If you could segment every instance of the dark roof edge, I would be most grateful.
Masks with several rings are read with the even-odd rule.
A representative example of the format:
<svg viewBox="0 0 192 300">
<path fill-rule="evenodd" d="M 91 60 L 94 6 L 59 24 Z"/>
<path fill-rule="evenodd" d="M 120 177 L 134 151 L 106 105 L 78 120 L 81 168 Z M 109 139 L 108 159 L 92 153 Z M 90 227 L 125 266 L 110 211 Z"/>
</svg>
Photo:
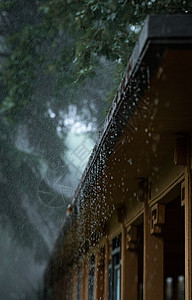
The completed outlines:
<svg viewBox="0 0 192 300">
<path fill-rule="evenodd" d="M 100 133 L 95 145 L 89 158 L 88 162 L 82 175 L 81 180 L 78 185 L 72 200 L 72 204 L 74 205 L 78 198 L 83 183 L 88 175 L 91 168 L 94 163 L 108 133 L 113 115 L 116 113 L 117 106 L 121 101 L 122 90 L 126 87 L 133 72 L 134 68 L 141 53 L 144 47 L 148 37 L 148 33 L 149 17 L 147 17 L 145 21 L 144 26 L 142 30 L 139 38 L 135 46 L 131 57 L 128 64 L 122 80 L 117 90 L 117 92 L 112 102 L 111 108 L 108 113 L 105 119 L 103 126 L 103 131 Z M 52 252 L 51 259 L 49 263 L 50 264 L 52 259 L 54 259 L 56 253 L 61 243 L 63 236 L 63 228 L 66 226 L 68 217 L 66 216 L 63 221 L 59 235 L 55 243 L 54 248 L 54 252 Z"/>
<path fill-rule="evenodd" d="M 192 44 L 192 14 L 187 14 L 183 15 L 156 15 L 148 16 L 145 20 L 144 25 L 140 34 L 128 63 L 127 67 L 117 91 L 116 95 L 113 100 L 111 108 L 108 113 L 105 119 L 103 127 L 103 131 L 100 135 L 94 147 L 90 157 L 79 184 L 74 195 L 73 202 L 75 202 L 79 194 L 82 183 L 85 179 L 89 172 L 103 144 L 109 130 L 113 117 L 116 113 L 121 102 L 123 93 L 126 89 L 131 78 L 137 70 L 142 60 L 142 58 L 146 52 L 150 43 L 156 39 L 160 43 L 168 42 L 170 39 L 170 43 L 174 43 L 174 40 L 186 39 L 190 38 Z"/>
<path fill-rule="evenodd" d="M 144 26 L 141 32 L 139 39 L 136 44 L 124 74 L 121 82 L 117 90 L 117 92 L 112 102 L 111 108 L 108 113 L 105 119 L 103 126 L 103 131 L 100 133 L 95 145 L 93 149 L 88 162 L 83 173 L 81 180 L 77 188 L 73 198 L 73 203 L 75 202 L 78 197 L 82 183 L 85 179 L 88 174 L 91 167 L 96 159 L 97 155 L 99 152 L 103 144 L 109 130 L 111 123 L 111 121 L 117 109 L 117 107 L 121 101 L 122 95 L 122 91 L 127 87 L 130 78 L 133 73 L 139 57 L 140 56 L 147 41 L 148 37 L 148 29 L 149 21 L 150 17 L 147 17 L 145 21 Z"/>
</svg>

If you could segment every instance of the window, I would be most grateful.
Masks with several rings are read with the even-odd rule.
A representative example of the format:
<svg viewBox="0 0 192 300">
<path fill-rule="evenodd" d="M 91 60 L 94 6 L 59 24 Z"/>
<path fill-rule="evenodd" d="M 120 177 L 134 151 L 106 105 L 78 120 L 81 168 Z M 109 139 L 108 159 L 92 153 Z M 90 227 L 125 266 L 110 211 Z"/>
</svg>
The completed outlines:
<svg viewBox="0 0 192 300">
<path fill-rule="evenodd" d="M 164 270 L 165 296 L 165 300 L 184 300 L 185 298 L 185 245 L 185 217 L 184 206 L 181 206 L 180 200 L 181 198 L 181 194 L 176 198 L 170 202 L 166 205 L 166 210 L 164 232 Z"/>
<path fill-rule="evenodd" d="M 112 240 L 111 260 L 111 264 L 109 266 L 109 295 L 108 299 L 111 300 L 120 300 L 121 292 L 121 234 Z"/>
<path fill-rule="evenodd" d="M 137 246 L 138 264 L 138 300 L 143 300 L 143 257 L 144 253 L 143 252 L 144 248 L 143 239 L 143 224 L 141 224 L 137 226 Z"/>
<path fill-rule="evenodd" d="M 94 280 L 95 264 L 95 257 L 93 254 L 91 257 L 91 261 L 89 274 L 88 283 L 88 300 L 94 300 Z"/>
</svg>

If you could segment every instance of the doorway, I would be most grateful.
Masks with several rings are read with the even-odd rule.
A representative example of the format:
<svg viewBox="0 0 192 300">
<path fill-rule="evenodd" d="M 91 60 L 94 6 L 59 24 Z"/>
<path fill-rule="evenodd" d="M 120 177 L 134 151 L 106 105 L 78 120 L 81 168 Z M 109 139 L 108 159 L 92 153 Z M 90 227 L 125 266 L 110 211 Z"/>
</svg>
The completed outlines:
<svg viewBox="0 0 192 300">
<path fill-rule="evenodd" d="M 185 224 L 184 211 L 184 206 L 181 206 L 181 199 L 180 195 L 172 201 L 166 205 L 165 219 L 164 236 L 164 272 L 165 300 L 185 300 L 185 289 L 184 291 L 185 283 L 185 277 L 184 279 L 185 271 L 185 235 L 184 228 Z"/>
</svg>

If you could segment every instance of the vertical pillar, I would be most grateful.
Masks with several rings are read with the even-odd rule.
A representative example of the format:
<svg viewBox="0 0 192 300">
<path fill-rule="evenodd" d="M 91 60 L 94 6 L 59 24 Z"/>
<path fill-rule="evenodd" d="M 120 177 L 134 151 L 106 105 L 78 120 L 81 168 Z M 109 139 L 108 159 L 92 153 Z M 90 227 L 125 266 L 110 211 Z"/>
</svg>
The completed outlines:
<svg viewBox="0 0 192 300">
<path fill-rule="evenodd" d="M 95 276 L 94 293 L 95 297 L 93 298 L 96 300 L 103 300 L 104 298 L 104 248 L 102 248 L 98 250 L 95 255 Z"/>
<path fill-rule="evenodd" d="M 128 297 L 132 300 L 138 300 L 138 257 L 136 252 L 128 251 L 127 250 L 126 261 L 126 270 L 125 275 L 126 273 L 125 292 L 125 297 L 122 299 L 124 300 L 128 299 Z"/>
<path fill-rule="evenodd" d="M 138 257 L 136 252 L 132 249 L 128 249 L 127 240 L 127 229 L 123 224 L 122 226 L 122 236 L 121 257 L 121 262 L 122 260 L 121 269 L 121 300 L 125 300 L 129 299 L 133 300 L 137 300 L 138 290 L 138 284 L 137 286 L 138 280 Z"/>
<path fill-rule="evenodd" d="M 127 299 L 126 298 L 125 293 L 126 275 L 126 229 L 124 225 L 124 220 L 126 212 L 126 207 L 123 205 L 119 205 L 121 206 L 117 207 L 117 220 L 121 225 L 121 293 L 120 291 L 121 296 L 121 300 Z"/>
<path fill-rule="evenodd" d="M 98 250 L 95 254 L 95 264 L 94 279 L 94 298 L 95 300 L 99 300 L 100 299 L 99 296 L 100 293 L 99 292 L 100 284 L 99 286 L 100 281 L 100 277 L 98 276 L 100 276 L 99 272 L 100 274 L 99 270 L 100 266 L 99 263 L 100 261 L 99 252 Z"/>
<path fill-rule="evenodd" d="M 81 269 L 82 273 L 81 278 L 81 293 L 80 291 L 81 296 L 81 300 L 88 300 L 88 282 L 89 270 L 89 266 L 90 268 L 89 264 L 85 258 L 84 264 Z"/>
<path fill-rule="evenodd" d="M 80 299 L 83 300 L 85 299 L 85 265 L 82 265 L 81 270 L 81 291 L 80 296 L 81 294 Z"/>
<path fill-rule="evenodd" d="M 74 272 L 73 279 L 72 294 L 72 299 L 75 300 L 77 299 L 77 283 L 78 277 L 77 272 L 78 271 Z"/>
<path fill-rule="evenodd" d="M 60 296 L 62 300 L 63 297 L 63 295 L 65 300 L 69 300 L 70 298 L 70 287 L 71 281 L 69 276 L 67 276 L 66 280 L 65 278 L 66 282 L 66 286 L 65 284 L 66 289 L 64 293 L 64 290 L 61 290 L 61 284 L 58 290 L 61 291 L 62 291 Z"/>
<path fill-rule="evenodd" d="M 125 247 L 125 271 L 124 269 L 125 274 L 124 295 L 124 300 L 128 299 L 137 300 L 138 298 L 138 267 L 137 236 L 137 227 L 133 225 L 129 225 L 125 232 L 126 236 Z"/>
<path fill-rule="evenodd" d="M 160 236 L 156 236 L 151 234 L 151 225 L 157 224 L 157 233 L 160 233 L 157 219 L 154 223 L 154 219 L 158 218 L 159 212 L 157 207 L 156 215 L 153 214 L 152 218 L 152 211 L 148 204 L 148 199 L 146 199 L 144 203 L 144 273 L 143 284 L 144 282 L 143 291 L 143 299 L 146 300 L 152 299 L 159 300 L 164 300 L 164 259 L 163 255 L 164 245 L 163 240 Z"/>
<path fill-rule="evenodd" d="M 108 273 L 109 257 L 109 253 L 110 249 L 109 248 L 109 244 L 107 240 L 106 241 L 105 246 L 105 250 L 104 265 L 104 300 L 107 300 L 108 298 Z"/>
<path fill-rule="evenodd" d="M 192 183 L 191 166 L 191 162 L 192 154 L 190 148 L 189 142 L 188 140 L 187 159 L 187 165 L 185 175 L 185 227 L 185 299 L 188 300 L 192 300 L 192 235 L 192 205 L 192 186 L 191 188 Z"/>
<path fill-rule="evenodd" d="M 84 288 L 85 286 L 84 293 L 84 298 L 81 300 L 88 300 L 88 296 L 89 282 L 89 275 L 90 265 L 86 260 L 85 266 L 84 281 Z"/>
<path fill-rule="evenodd" d="M 125 300 L 126 298 L 126 267 L 126 229 L 124 225 L 122 223 L 122 233 L 121 250 L 121 300 Z"/>
</svg>

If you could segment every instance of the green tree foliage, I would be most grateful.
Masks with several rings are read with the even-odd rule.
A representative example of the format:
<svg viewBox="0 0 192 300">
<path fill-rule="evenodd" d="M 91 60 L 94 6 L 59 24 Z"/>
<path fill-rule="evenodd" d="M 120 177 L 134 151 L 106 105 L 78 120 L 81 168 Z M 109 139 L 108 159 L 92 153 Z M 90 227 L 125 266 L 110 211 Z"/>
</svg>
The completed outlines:
<svg viewBox="0 0 192 300">
<path fill-rule="evenodd" d="M 0 125 L 1 129 L 0 142 L 0 202 L 1 206 L 0 215 L 0 226 L 3 226 L 20 245 L 32 248 L 36 253 L 36 259 L 45 260 L 48 256 L 49 246 L 41 235 L 48 236 L 51 244 L 56 237 L 56 233 L 65 215 L 68 199 L 63 199 L 53 187 L 47 179 L 48 174 L 53 182 L 62 176 L 65 177 L 68 173 L 68 164 L 65 160 L 65 139 L 68 130 L 64 124 L 64 117 L 67 113 L 69 104 L 73 103 L 78 105 L 78 114 L 84 119 L 86 114 L 86 123 L 95 122 L 93 118 L 97 116 L 101 106 L 97 109 L 96 104 L 111 85 L 106 80 L 112 69 L 106 60 L 101 63 L 109 72 L 106 74 L 97 69 L 96 81 L 86 78 L 82 89 L 79 84 L 74 84 L 75 79 L 74 74 L 75 35 L 63 27 L 59 27 L 57 21 L 53 25 L 54 19 L 47 20 L 46 8 L 42 7 L 42 1 L 21 0 L 7 1 L 2 0 L 0 4 L 0 21 L 1 25 L 0 46 L 0 60 L 1 64 L 0 77 L 0 108 Z M 50 201 L 48 193 L 59 201 L 63 201 L 63 205 L 53 206 L 45 205 Z M 47 199 L 40 199 L 38 194 L 39 188 L 47 192 Z M 31 219 L 30 211 L 35 210 L 36 218 Z M 38 227 L 43 228 L 47 233 L 39 232 Z M 101 110 L 106 110 L 104 104 Z M 39 217 L 40 223 L 36 222 Z"/>
<path fill-rule="evenodd" d="M 2 0 L 0 9 L 10 15 L 15 12 L 23 11 L 23 16 L 18 18 L 20 21 L 14 33 L 10 31 L 10 35 L 9 43 L 12 53 L 6 62 L 5 69 L 3 73 L 3 79 L 7 91 L 6 96 L 1 106 L 1 111 L 12 111 L 32 100 L 33 91 L 36 83 L 39 78 L 39 70 L 40 68 L 54 78 L 57 84 L 54 84 L 58 93 L 58 88 L 69 87 L 71 91 L 74 87 L 73 83 L 87 77 L 95 74 L 95 67 L 98 63 L 101 56 L 105 56 L 108 60 L 119 61 L 119 74 L 124 69 L 134 45 L 145 18 L 148 14 L 171 13 L 188 13 L 192 11 L 192 5 L 191 1 L 175 0 L 163 0 L 159 1 L 155 0 L 110 0 L 106 1 L 90 0 L 72 0 L 24 1 L 18 0 L 10 1 Z M 63 78 L 57 75 L 64 74 Z M 14 13 L 13 18 L 18 17 Z M 36 17 L 34 22 L 34 13 Z"/>
<path fill-rule="evenodd" d="M 36 28 L 41 20 L 41 16 L 36 13 L 39 3 L 34 1 L 0 1 L 0 22 L 1 26 L 0 39 L 0 58 L 1 64 L 0 75 L 1 79 L 0 86 L 0 99 L 1 111 L 0 126 L 1 130 L 0 139 L 0 227 L 12 237 L 20 247 L 26 247 L 30 248 L 37 261 L 44 261 L 48 258 L 50 247 L 53 242 L 53 233 L 59 226 L 65 212 L 67 203 L 62 207 L 53 209 L 40 201 L 38 193 L 39 183 L 44 184 L 44 189 L 52 195 L 57 196 L 57 191 L 53 190 L 43 175 L 43 171 L 44 165 L 48 166 L 48 171 L 52 170 L 52 177 L 54 178 L 67 172 L 67 167 L 63 159 L 63 154 L 65 147 L 63 140 L 58 137 L 56 130 L 58 117 L 54 119 L 50 118 L 48 112 L 50 97 L 48 97 L 51 87 L 47 85 L 45 77 L 41 71 L 41 59 L 40 55 L 41 41 L 38 41 Z M 37 73 L 41 74 L 41 85 L 37 79 Z M 44 229 L 45 240 L 43 237 L 43 231 L 39 230 L 38 227 Z M 32 210 L 35 216 L 29 215 Z M 37 224 L 37 218 L 41 223 Z M 57 169 L 59 164 L 60 170 Z"/>
</svg>

